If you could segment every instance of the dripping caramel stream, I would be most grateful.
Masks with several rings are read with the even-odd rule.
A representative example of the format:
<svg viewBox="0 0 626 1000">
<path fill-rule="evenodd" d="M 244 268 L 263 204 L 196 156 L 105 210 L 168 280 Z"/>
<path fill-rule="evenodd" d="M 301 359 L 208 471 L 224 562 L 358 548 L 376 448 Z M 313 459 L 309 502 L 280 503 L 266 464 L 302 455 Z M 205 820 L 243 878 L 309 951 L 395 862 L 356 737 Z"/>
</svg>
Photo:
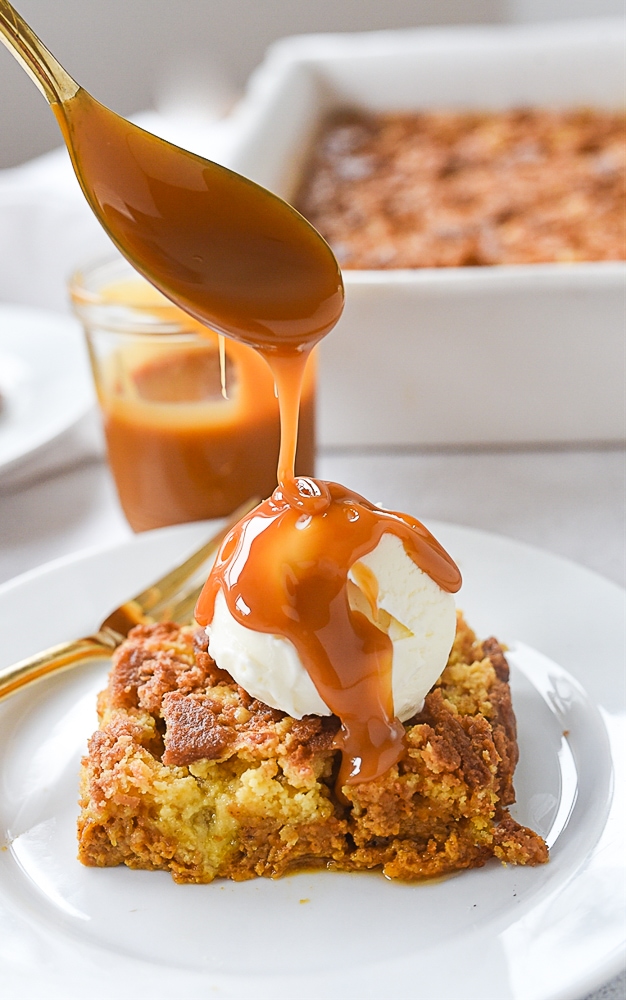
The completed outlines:
<svg viewBox="0 0 626 1000">
<path fill-rule="evenodd" d="M 258 349 L 271 366 L 279 392 L 281 439 L 277 491 L 228 536 L 198 606 L 199 622 L 210 623 L 217 589 L 222 587 L 231 613 L 249 627 L 291 638 L 322 697 L 341 720 L 342 781 L 368 780 L 386 771 L 402 753 L 402 725 L 394 718 L 391 691 L 391 641 L 363 612 L 350 608 L 347 580 L 351 564 L 376 546 L 384 530 L 399 535 L 409 556 L 445 589 L 454 592 L 461 585 L 457 567 L 422 525 L 403 516 L 381 511 L 341 486 L 293 476 L 299 394 L 307 352 L 336 325 L 343 307 L 343 285 L 337 261 L 322 237 L 292 207 L 259 186 L 218 165 L 155 137 L 106 109 L 71 79 L 6 0 L 0 0 L 0 34 L 43 92 L 55 112 L 78 179 L 91 208 L 117 247 L 138 271 L 171 300 L 205 326 Z"/>
</svg>

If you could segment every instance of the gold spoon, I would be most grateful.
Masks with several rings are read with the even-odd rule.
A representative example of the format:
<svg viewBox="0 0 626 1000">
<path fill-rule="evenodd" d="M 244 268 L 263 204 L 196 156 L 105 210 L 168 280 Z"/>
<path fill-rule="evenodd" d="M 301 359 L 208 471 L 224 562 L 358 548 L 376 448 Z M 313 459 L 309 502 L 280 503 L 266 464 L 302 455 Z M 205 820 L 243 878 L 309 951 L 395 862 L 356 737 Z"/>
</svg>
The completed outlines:
<svg viewBox="0 0 626 1000">
<path fill-rule="evenodd" d="M 0 37 L 40 89 L 56 115 L 78 179 L 91 208 L 117 247 L 152 284 L 203 324 L 267 352 L 302 349 L 313 345 L 337 322 L 343 306 L 343 286 L 340 271 L 332 251 L 316 230 L 282 199 L 228 169 L 155 137 L 105 108 L 72 79 L 7 0 L 0 0 Z"/>
</svg>

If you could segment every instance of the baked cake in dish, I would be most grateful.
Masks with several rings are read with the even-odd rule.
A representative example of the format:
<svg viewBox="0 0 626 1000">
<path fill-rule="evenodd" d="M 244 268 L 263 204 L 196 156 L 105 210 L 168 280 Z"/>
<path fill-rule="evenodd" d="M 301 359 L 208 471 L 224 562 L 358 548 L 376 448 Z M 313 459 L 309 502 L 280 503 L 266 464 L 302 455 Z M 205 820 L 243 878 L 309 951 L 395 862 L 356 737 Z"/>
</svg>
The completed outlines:
<svg viewBox="0 0 626 1000">
<path fill-rule="evenodd" d="M 444 672 L 427 696 L 422 711 L 405 725 L 405 753 L 398 763 L 377 779 L 336 789 L 340 752 L 332 744 L 340 722 L 335 716 L 295 719 L 252 698 L 207 655 L 207 637 L 202 629 L 164 624 L 136 627 L 116 653 L 106 689 L 98 697 L 99 724 L 82 763 L 79 859 L 86 865 L 104 867 L 124 864 L 135 869 L 168 870 L 179 883 L 207 883 L 220 876 L 242 881 L 257 876 L 275 877 L 300 868 L 327 868 L 346 871 L 380 869 L 391 878 L 419 879 L 484 865 L 492 856 L 506 863 L 537 865 L 549 859 L 542 837 L 517 823 L 506 808 L 514 801 L 513 777 L 518 752 L 505 655 L 495 638 L 480 642 L 459 614 L 456 637 Z"/>
<path fill-rule="evenodd" d="M 533 108 L 498 112 L 344 113 L 327 122 L 318 140 L 309 169 L 294 204 L 329 242 L 343 268 L 374 269 L 476 266 L 480 265 L 613 260 L 626 258 L 625 205 L 626 153 L 626 120 L 624 113 L 589 109 L 555 110 Z"/>
</svg>

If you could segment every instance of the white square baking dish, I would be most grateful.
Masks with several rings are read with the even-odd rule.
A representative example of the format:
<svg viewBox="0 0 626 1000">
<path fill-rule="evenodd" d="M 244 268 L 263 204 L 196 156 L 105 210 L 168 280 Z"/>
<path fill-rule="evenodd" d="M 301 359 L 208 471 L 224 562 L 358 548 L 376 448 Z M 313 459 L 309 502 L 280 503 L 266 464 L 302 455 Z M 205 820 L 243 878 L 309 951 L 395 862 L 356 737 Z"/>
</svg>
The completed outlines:
<svg viewBox="0 0 626 1000">
<path fill-rule="evenodd" d="M 346 310 L 338 326 L 322 345 L 320 354 L 319 439 L 323 446 L 419 446 L 616 441 L 624 438 L 625 263 L 600 262 L 383 271 L 345 271 Z M 443 29 L 295 37 L 275 44 L 254 77 L 238 113 L 237 137 L 228 165 L 289 199 L 293 196 L 321 122 L 331 110 L 348 106 L 374 110 L 449 108 L 499 109 L 524 105 L 622 107 L 624 71 L 623 22 L 604 20 L 550 25 Z"/>
</svg>

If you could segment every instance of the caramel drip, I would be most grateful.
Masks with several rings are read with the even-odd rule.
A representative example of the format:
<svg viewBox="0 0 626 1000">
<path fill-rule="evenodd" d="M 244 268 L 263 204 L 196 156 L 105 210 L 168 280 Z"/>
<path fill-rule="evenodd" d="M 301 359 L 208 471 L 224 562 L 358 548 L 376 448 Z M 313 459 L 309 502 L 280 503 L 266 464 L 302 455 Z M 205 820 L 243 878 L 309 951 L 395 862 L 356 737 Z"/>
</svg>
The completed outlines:
<svg viewBox="0 0 626 1000">
<path fill-rule="evenodd" d="M 206 626 L 212 619 L 216 593 L 222 588 L 232 616 L 249 628 L 290 638 L 324 701 L 343 723 L 337 742 L 344 755 L 338 783 L 370 780 L 385 772 L 402 754 L 403 727 L 394 716 L 391 680 L 392 646 L 388 635 L 350 604 L 348 576 L 351 565 L 374 548 L 385 530 L 400 537 L 409 556 L 443 588 L 453 593 L 460 585 L 460 575 L 452 560 L 418 521 L 379 509 L 339 485 L 294 476 L 294 463 L 301 384 L 307 353 L 337 323 L 343 307 L 343 286 L 339 267 L 328 245 L 296 211 L 276 197 L 235 174 L 157 138 L 116 116 L 80 89 L 72 98 L 54 107 L 79 180 L 90 205 L 119 249 L 150 282 L 200 323 L 257 349 L 270 365 L 279 394 L 281 437 L 277 491 L 228 535 L 198 604 L 197 619 Z"/>
<path fill-rule="evenodd" d="M 336 744 L 344 753 L 338 784 L 370 780 L 384 773 L 402 756 L 403 725 L 394 717 L 391 681 L 392 645 L 388 635 L 350 605 L 348 582 L 349 567 L 375 548 L 385 531 L 400 537 L 407 555 L 443 589 L 454 593 L 461 584 L 459 570 L 442 547 L 421 523 L 398 513 L 380 510 L 359 495 L 335 483 L 304 480 L 329 499 L 323 513 L 306 513 L 307 494 L 302 496 L 303 510 L 293 505 L 279 487 L 272 496 L 253 511 L 226 537 L 197 606 L 196 617 L 202 626 L 211 623 L 217 593 L 222 589 L 230 612 L 237 621 L 253 630 L 284 636 L 293 643 L 320 696 L 343 724 Z"/>
<path fill-rule="evenodd" d="M 280 413 L 281 437 L 277 476 L 278 484 L 285 489 L 289 489 L 289 485 L 294 479 L 295 457 L 297 444 L 300 401 L 305 368 L 309 354 L 308 350 L 297 353 L 292 351 L 270 354 L 263 352 L 273 374 L 277 390 Z"/>
</svg>

